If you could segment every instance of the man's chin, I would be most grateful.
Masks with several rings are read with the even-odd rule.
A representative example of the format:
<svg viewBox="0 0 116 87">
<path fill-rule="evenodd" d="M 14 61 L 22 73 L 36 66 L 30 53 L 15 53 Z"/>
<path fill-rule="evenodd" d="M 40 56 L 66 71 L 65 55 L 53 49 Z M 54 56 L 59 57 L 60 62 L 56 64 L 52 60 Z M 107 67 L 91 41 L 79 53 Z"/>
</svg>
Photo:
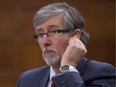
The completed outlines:
<svg viewBox="0 0 116 87">
<path fill-rule="evenodd" d="M 52 58 L 44 58 L 45 61 L 47 65 L 52 66 L 54 66 L 59 65 L 60 61 L 59 57 L 58 59 L 56 58 L 50 57 Z"/>
</svg>

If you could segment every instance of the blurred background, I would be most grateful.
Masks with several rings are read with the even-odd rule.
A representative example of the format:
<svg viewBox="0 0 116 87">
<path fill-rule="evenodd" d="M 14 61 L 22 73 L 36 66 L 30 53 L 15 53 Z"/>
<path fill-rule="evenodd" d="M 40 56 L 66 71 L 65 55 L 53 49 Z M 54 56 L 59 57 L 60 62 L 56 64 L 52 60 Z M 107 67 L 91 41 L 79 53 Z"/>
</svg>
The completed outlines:
<svg viewBox="0 0 116 87">
<path fill-rule="evenodd" d="M 18 78 L 21 73 L 27 70 L 45 65 L 46 65 L 42 58 L 40 49 L 37 42 L 33 40 L 32 36 L 34 33 L 33 23 L 32 23 L 34 15 L 40 8 L 41 7 L 46 5 L 50 3 L 57 2 L 57 1 L 66 2 L 75 7 L 83 16 L 85 20 L 86 26 L 86 30 L 90 35 L 90 40 L 87 47 L 89 53 L 85 56 L 91 59 L 109 63 L 115 66 L 115 0 L 0 0 L 0 87 L 16 87 L 16 83 Z"/>
</svg>

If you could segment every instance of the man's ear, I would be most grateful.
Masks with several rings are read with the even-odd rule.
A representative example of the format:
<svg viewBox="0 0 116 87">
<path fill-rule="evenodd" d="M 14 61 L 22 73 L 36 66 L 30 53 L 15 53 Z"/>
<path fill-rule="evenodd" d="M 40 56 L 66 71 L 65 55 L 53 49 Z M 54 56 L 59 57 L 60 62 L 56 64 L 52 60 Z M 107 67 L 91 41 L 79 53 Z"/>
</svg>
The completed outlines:
<svg viewBox="0 0 116 87">
<path fill-rule="evenodd" d="M 78 38 L 79 40 L 81 36 L 81 32 L 80 29 L 76 29 L 74 32 L 74 36 Z"/>
</svg>

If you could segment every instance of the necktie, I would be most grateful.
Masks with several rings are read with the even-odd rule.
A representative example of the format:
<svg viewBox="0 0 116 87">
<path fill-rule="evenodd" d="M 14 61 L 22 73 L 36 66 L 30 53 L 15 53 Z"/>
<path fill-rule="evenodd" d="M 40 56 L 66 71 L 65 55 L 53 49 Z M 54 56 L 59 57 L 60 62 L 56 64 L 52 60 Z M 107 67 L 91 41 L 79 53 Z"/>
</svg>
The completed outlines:
<svg viewBox="0 0 116 87">
<path fill-rule="evenodd" d="M 51 87 L 55 87 L 55 85 L 52 81 Z"/>
</svg>

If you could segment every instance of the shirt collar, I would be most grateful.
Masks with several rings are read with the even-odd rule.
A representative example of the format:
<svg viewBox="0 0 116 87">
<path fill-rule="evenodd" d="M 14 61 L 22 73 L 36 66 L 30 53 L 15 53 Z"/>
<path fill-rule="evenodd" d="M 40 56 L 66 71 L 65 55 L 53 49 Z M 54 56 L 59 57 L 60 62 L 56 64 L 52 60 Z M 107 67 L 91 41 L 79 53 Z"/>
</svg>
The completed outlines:
<svg viewBox="0 0 116 87">
<path fill-rule="evenodd" d="M 56 75 L 56 74 L 52 67 L 50 65 L 50 82 L 52 78 L 54 75 Z"/>
</svg>

